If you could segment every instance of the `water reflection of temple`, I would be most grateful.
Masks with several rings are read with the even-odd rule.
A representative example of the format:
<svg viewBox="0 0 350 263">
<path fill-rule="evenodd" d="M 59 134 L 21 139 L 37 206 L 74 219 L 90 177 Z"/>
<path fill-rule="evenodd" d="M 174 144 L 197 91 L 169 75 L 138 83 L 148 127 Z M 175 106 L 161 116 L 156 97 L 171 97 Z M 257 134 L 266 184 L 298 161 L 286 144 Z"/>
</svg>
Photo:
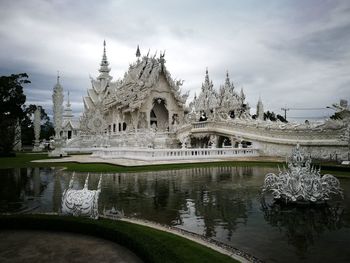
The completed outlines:
<svg viewBox="0 0 350 263">
<path fill-rule="evenodd" d="M 307 206 L 303 207 L 291 206 L 284 207 L 277 204 L 267 206 L 263 205 L 264 218 L 271 226 L 279 228 L 281 232 L 284 232 L 287 239 L 288 239 L 288 243 L 292 244 L 300 258 L 304 258 L 307 254 L 309 249 L 313 246 L 315 241 L 319 235 L 329 232 L 338 230 L 344 227 L 344 223 L 343 216 L 344 208 L 337 204 L 321 206 L 312 206 L 314 207 Z"/>
<path fill-rule="evenodd" d="M 191 169 L 136 173 L 104 174 L 100 202 L 100 210 L 109 209 L 114 206 L 123 211 L 125 215 L 138 217 L 149 220 L 171 225 L 175 225 L 189 229 L 194 232 L 203 233 L 208 237 L 215 236 L 217 230 L 224 231 L 228 240 L 238 224 L 246 224 L 248 219 L 247 212 L 251 207 L 251 200 L 255 198 L 259 192 L 261 183 L 253 180 L 261 180 L 261 168 L 247 167 L 217 167 L 213 168 L 195 168 Z M 89 174 L 93 184 L 97 184 L 99 174 Z M 76 176 L 82 186 L 85 175 Z"/>
<path fill-rule="evenodd" d="M 0 211 L 9 212 L 18 212 L 29 211 L 34 210 L 42 205 L 41 198 L 51 180 L 51 179 L 47 177 L 51 177 L 51 171 L 49 168 L 45 169 L 33 168 L 16 168 L 10 169 L 3 170 L 4 174 L 2 174 L 2 182 L 0 185 L 0 198 L 1 202 Z"/>
</svg>

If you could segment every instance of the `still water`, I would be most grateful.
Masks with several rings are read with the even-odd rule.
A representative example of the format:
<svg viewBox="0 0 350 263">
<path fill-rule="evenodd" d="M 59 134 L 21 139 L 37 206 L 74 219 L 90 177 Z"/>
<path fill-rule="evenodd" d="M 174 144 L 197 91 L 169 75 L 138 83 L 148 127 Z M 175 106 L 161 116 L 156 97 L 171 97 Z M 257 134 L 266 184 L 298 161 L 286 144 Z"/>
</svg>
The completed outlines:
<svg viewBox="0 0 350 263">
<path fill-rule="evenodd" d="M 224 242 L 255 256 L 267 262 L 350 262 L 350 188 L 350 179 L 339 179 L 344 192 L 344 199 L 335 199 L 325 208 L 282 208 L 272 205 L 271 199 L 267 198 L 268 207 L 263 206 L 260 199 L 261 188 L 265 174 L 269 172 L 277 173 L 277 169 L 258 167 L 220 167 L 216 168 L 201 168 L 128 174 L 104 174 L 99 204 L 100 212 L 114 207 L 126 215 L 174 226 Z M 18 169 L 0 170 L 1 181 L 0 186 L 0 212 L 59 212 L 62 192 L 68 185 L 72 173 L 57 169 L 45 168 Z M 86 173 L 75 173 L 75 188 L 83 188 Z M 89 189 L 96 189 L 100 174 L 90 174 Z"/>
</svg>

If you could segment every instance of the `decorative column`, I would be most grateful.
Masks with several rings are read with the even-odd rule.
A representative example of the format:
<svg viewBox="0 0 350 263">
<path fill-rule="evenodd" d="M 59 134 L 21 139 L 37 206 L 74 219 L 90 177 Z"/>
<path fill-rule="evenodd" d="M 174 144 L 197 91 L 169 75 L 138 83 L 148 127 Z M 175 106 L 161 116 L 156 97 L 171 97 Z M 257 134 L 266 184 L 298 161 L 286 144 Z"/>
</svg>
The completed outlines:
<svg viewBox="0 0 350 263">
<path fill-rule="evenodd" d="M 15 129 L 15 134 L 14 145 L 13 149 L 16 151 L 21 151 L 22 149 L 21 132 L 21 127 L 18 117 L 17 119 Z"/>
<path fill-rule="evenodd" d="M 53 116 L 55 132 L 54 147 L 55 148 L 53 151 L 49 152 L 49 156 L 52 157 L 58 157 L 67 156 L 67 153 L 63 151 L 62 147 L 63 143 L 62 139 L 60 135 L 60 134 L 62 130 L 62 126 L 63 104 L 63 89 L 59 81 L 59 76 L 57 76 L 57 83 L 54 88 L 52 97 L 53 103 Z"/>
<path fill-rule="evenodd" d="M 40 146 L 40 139 L 41 121 L 41 107 L 39 106 L 38 105 L 34 113 L 34 134 L 35 138 L 34 143 L 33 152 L 36 152 L 41 151 Z"/>
<path fill-rule="evenodd" d="M 233 148 L 235 147 L 236 137 L 235 136 L 231 136 L 230 139 L 232 149 Z"/>
</svg>

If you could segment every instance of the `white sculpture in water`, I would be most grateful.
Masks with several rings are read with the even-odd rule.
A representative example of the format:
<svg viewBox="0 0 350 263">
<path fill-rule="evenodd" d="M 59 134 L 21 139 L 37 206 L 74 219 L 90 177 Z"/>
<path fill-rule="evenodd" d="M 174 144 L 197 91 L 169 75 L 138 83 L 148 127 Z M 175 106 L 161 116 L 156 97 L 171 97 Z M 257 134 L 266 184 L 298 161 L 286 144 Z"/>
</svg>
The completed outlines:
<svg viewBox="0 0 350 263">
<path fill-rule="evenodd" d="M 72 189 L 74 180 L 74 173 L 70 181 L 69 186 L 63 193 L 62 198 L 62 207 L 61 211 L 63 215 L 84 216 L 89 217 L 93 219 L 98 219 L 98 203 L 99 195 L 101 191 L 101 187 L 102 175 L 100 177 L 98 185 L 97 190 L 88 190 L 88 185 L 89 175 L 87 176 L 85 181 L 84 188 L 80 190 L 76 190 Z"/>
<path fill-rule="evenodd" d="M 298 145 L 293 150 L 292 155 L 287 162 L 287 169 L 280 171 L 278 175 L 270 173 L 265 176 L 265 179 L 262 193 L 270 191 L 272 192 L 274 198 L 288 203 L 301 202 L 307 202 L 316 203 L 323 202 L 329 199 L 332 194 L 337 195 L 342 195 L 342 189 L 340 188 L 340 184 L 337 178 L 329 174 L 321 175 L 319 168 L 318 170 L 311 166 L 311 158 L 309 155 L 305 155 Z"/>
</svg>

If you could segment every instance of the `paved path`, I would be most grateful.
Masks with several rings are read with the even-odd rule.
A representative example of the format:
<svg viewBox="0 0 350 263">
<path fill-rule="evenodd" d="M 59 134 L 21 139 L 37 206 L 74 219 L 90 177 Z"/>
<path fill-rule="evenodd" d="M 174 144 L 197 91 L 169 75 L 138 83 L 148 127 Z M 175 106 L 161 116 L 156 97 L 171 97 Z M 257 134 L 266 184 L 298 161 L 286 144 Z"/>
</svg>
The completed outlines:
<svg viewBox="0 0 350 263">
<path fill-rule="evenodd" d="M 10 263 L 24 262 L 28 263 L 53 262 L 72 262 L 76 263 L 97 262 L 132 263 L 140 263 L 144 262 L 132 252 L 125 248 L 113 242 L 98 238 L 79 234 L 57 232 L 35 231 L 27 231 L 17 230 L 13 231 L 7 230 L 0 232 L 0 262 L 5 263 Z"/>
<path fill-rule="evenodd" d="M 105 163 L 124 166 L 139 166 L 150 165 L 171 164 L 194 163 L 212 162 L 233 161 L 251 161 L 274 162 L 281 162 L 285 161 L 285 158 L 275 157 L 242 157 L 220 158 L 205 159 L 175 160 L 162 160 L 164 161 L 156 160 L 148 160 L 150 161 L 143 160 L 115 158 L 116 159 L 104 159 L 96 157 L 93 157 L 89 155 L 72 155 L 72 156 L 56 159 L 52 159 L 36 160 L 31 162 L 52 163 L 67 162 L 90 163 Z"/>
</svg>

